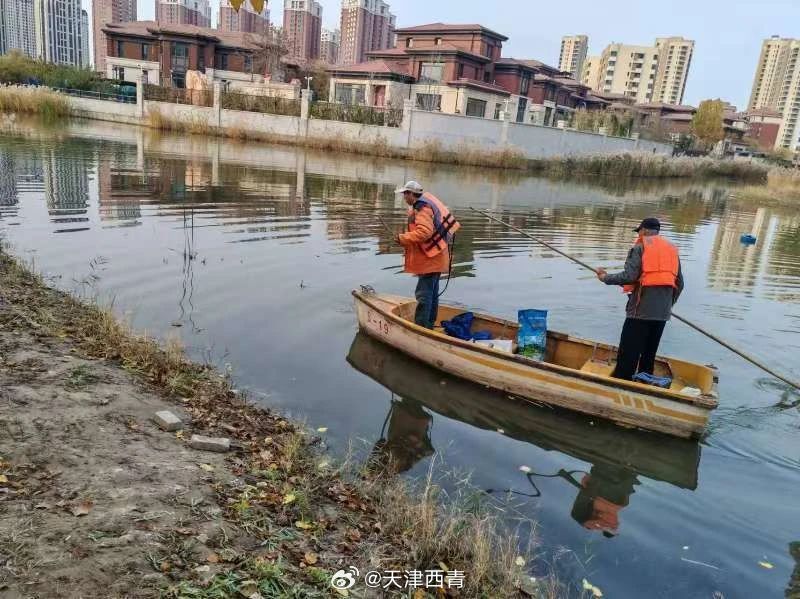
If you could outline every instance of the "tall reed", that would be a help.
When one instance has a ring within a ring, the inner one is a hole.
[[[65,97],[59,93],[43,88],[15,86],[1,86],[0,91],[0,112],[10,112],[17,113],[38,114],[48,119],[54,119],[67,116],[70,112],[70,107]]]

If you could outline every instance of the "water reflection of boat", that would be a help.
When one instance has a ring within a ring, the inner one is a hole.
[[[579,489],[571,513],[573,518],[586,528],[615,533],[618,527],[618,514],[628,503],[641,476],[689,489],[696,489],[700,449],[698,443],[656,433],[622,429],[604,421],[592,421],[582,416],[517,400],[499,392],[442,373],[360,332],[354,340],[347,358],[351,365],[392,391],[391,408],[372,456],[403,471],[435,452],[429,433],[435,413],[486,430],[501,430],[505,436],[536,445],[544,450],[560,452],[591,464],[589,472],[560,470],[556,473],[526,473],[532,488],[524,494],[535,496],[540,494],[537,484],[542,478],[560,477]]]
[[[412,299],[376,293],[370,289],[353,292],[359,325],[363,331],[427,364],[464,379],[507,391],[532,401],[545,403],[616,422],[622,425],[657,431],[680,437],[697,437],[703,433],[711,412],[717,407],[716,372],[713,368],[673,358],[657,357],[656,375],[669,377],[672,382],[668,389],[611,377],[616,360],[616,348],[603,343],[583,339],[548,330],[544,360],[535,360],[513,353],[479,345],[448,336],[440,329],[429,330],[415,324],[413,318],[416,302]],[[473,323],[475,330],[486,331],[495,339],[516,339],[518,323],[476,313]],[[451,319],[463,312],[463,308],[440,305],[437,322]]]

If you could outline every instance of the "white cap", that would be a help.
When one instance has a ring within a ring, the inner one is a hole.
[[[412,180],[407,182],[404,186],[396,189],[394,193],[402,193],[406,191],[419,194],[423,193],[423,187],[417,182]]]

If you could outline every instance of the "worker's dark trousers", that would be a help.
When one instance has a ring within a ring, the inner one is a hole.
[[[432,329],[438,314],[440,273],[433,273],[419,276],[415,294],[417,305],[415,315],[415,323],[428,329]]]
[[[620,341],[616,367],[612,375],[616,378],[630,380],[638,372],[653,374],[655,359],[666,322],[662,321],[627,318],[623,327]]]

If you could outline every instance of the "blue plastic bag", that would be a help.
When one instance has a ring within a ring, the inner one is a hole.
[[[663,388],[669,388],[672,383],[672,379],[669,377],[658,377],[644,372],[640,372],[633,376],[634,381],[649,385],[657,386]]]
[[[538,361],[542,361],[545,357],[547,337],[547,310],[527,309],[518,311],[518,317],[519,327],[517,340],[519,354]]]
[[[473,339],[478,340],[488,340],[492,338],[491,333],[484,331],[477,331],[473,333],[471,330],[474,318],[473,312],[465,312],[454,317],[448,321],[442,321],[441,324],[445,331],[450,336],[469,341]]]

